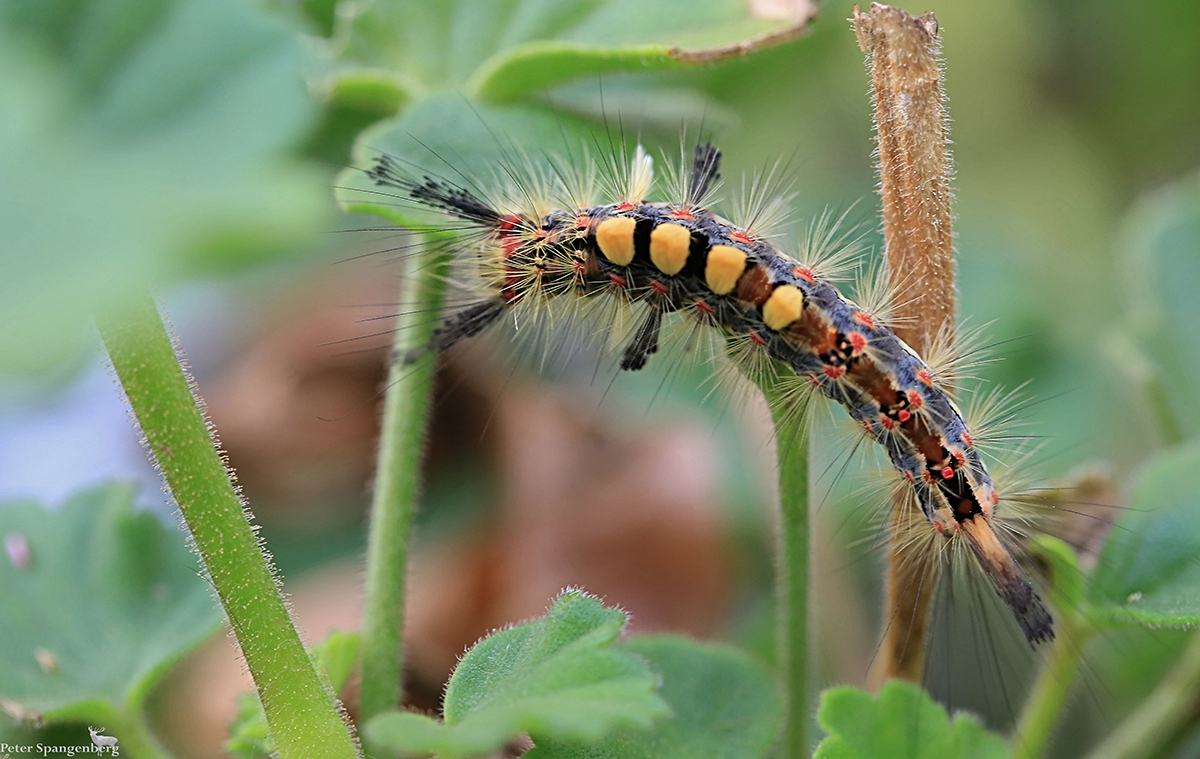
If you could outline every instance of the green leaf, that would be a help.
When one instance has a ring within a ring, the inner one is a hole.
[[[341,58],[352,66],[400,70],[414,93],[456,89],[487,103],[514,100],[570,80],[620,72],[643,72],[672,69],[744,54],[799,37],[816,11],[815,2],[757,10],[741,0],[672,0],[650,4],[633,0],[521,0],[505,3],[487,0],[451,4],[415,2],[373,3],[349,22]]]
[[[306,240],[322,217],[322,174],[299,167],[287,154],[308,129],[314,109],[303,80],[304,52],[299,35],[275,16],[248,0],[155,0],[143,3],[120,0],[37,1],[0,6],[0,134],[0,229],[4,230],[6,255],[0,258],[0,367],[41,370],[68,357],[85,336],[88,315],[115,310],[132,296],[191,274],[233,272]]]
[[[1144,196],[1129,214],[1123,237],[1129,322],[1137,360],[1127,362],[1149,393],[1161,426],[1168,438],[1191,437],[1200,426],[1200,299],[1195,296],[1200,289],[1200,172]]]
[[[492,634],[477,644],[464,657],[448,683],[444,706],[445,723],[416,714],[396,713],[381,715],[366,725],[366,735],[373,744],[398,754],[455,757],[483,756],[498,749],[517,734],[526,733],[583,741],[594,740],[619,725],[645,727],[668,711],[665,703],[655,693],[657,679],[640,659],[609,645],[623,629],[627,616],[576,590],[562,593],[545,617]]]
[[[269,727],[259,698],[256,692],[240,694],[237,699],[237,714],[229,729],[229,737],[222,748],[236,759],[265,759],[272,756],[273,744],[270,737]]]
[[[312,652],[321,668],[325,673],[333,690],[340,693],[344,687],[352,672],[357,660],[360,646],[360,636],[356,633],[347,633],[334,630],[328,635],[325,641],[315,648]]]
[[[727,646],[698,643],[678,636],[638,636],[620,644],[621,648],[644,657],[662,678],[661,694],[671,709],[671,718],[658,721],[650,731],[619,730],[588,746],[531,734],[537,747],[525,755],[530,759],[571,759],[587,757],[611,757],[615,759],[691,759],[695,757],[720,757],[724,759],[754,759],[763,755],[774,741],[782,720],[782,705],[777,686],[769,672],[744,653]]]
[[[8,560],[0,560],[0,598],[5,599],[0,621],[0,696],[49,721],[127,718],[139,715],[147,696],[170,666],[216,630],[222,617],[208,584],[198,576],[195,556],[188,551],[183,534],[163,526],[153,514],[133,511],[133,487],[111,485],[80,493],[54,511],[27,502],[0,505],[0,532],[9,548]],[[13,551],[11,546],[27,546],[27,550]]]
[[[1127,510],[1110,532],[1101,552],[1092,583],[1092,604],[1099,614],[1116,623],[1153,625],[1194,624],[1200,621],[1200,443],[1162,453],[1150,462],[1140,474]]]
[[[817,748],[814,759],[875,759],[882,756],[891,759],[1003,759],[1009,756],[1009,749],[1002,738],[987,731],[973,715],[958,713],[951,720],[945,710],[916,685],[901,681],[890,681],[881,688],[877,697],[850,687],[833,688],[823,693],[817,719],[828,735]]]

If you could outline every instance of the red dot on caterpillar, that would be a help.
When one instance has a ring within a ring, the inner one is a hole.
[[[852,332],[848,335],[854,355],[860,355],[864,353],[869,343],[868,339],[861,332]]]
[[[807,267],[799,265],[793,266],[793,273],[808,282],[813,283],[816,281],[815,274]]]

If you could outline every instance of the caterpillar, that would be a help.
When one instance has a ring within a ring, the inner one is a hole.
[[[592,174],[558,182],[559,198],[528,191],[486,193],[428,173],[413,171],[391,155],[377,155],[366,175],[378,187],[402,200],[442,212],[457,221],[441,226],[456,233],[455,252],[476,268],[482,298],[440,320],[427,346],[397,358],[409,364],[475,336],[519,308],[540,308],[554,299],[607,297],[644,307],[644,313],[620,354],[620,369],[636,372],[658,351],[664,316],[676,312],[733,340],[749,364],[771,358],[787,366],[799,385],[841,404],[869,438],[881,446],[930,525],[949,540],[963,540],[1031,645],[1054,638],[1053,617],[992,525],[1002,501],[973,436],[938,372],[893,332],[886,320],[848,299],[830,282],[830,268],[785,255],[762,230],[763,208],[739,224],[714,214],[712,201],[720,181],[721,152],[710,143],[697,144],[678,176],[680,201],[647,202],[654,179],[654,160],[638,146],[628,165],[615,159],[608,173],[611,202],[596,204],[591,196],[596,182]],[[521,186],[517,171],[508,170],[508,177]]]

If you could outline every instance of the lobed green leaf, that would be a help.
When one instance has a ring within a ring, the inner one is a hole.
[[[823,693],[817,719],[828,735],[817,748],[814,759],[874,759],[878,757],[893,759],[1003,759],[1011,754],[1002,738],[987,731],[973,714],[959,713],[951,719],[945,710],[916,685],[901,681],[890,681],[883,686],[876,697],[850,687],[833,688]]]
[[[537,747],[525,755],[530,759],[582,759],[586,757],[609,757],[613,759],[690,759],[694,757],[720,757],[724,759],[755,759],[765,754],[775,740],[784,714],[778,688],[770,673],[740,650],[721,645],[700,643],[678,636],[650,635],[634,637],[619,644],[620,648],[643,657],[662,678],[661,694],[671,710],[670,718],[657,721],[651,730],[622,729],[612,732],[599,741],[588,745],[531,733]]]
[[[148,694],[173,663],[214,632],[223,618],[207,584],[197,575],[195,557],[186,549],[176,530],[166,528],[152,513],[134,511],[132,486],[113,484],[76,494],[58,509],[48,510],[30,502],[0,505],[0,534],[10,548],[7,560],[0,560],[0,598],[5,599],[0,621],[0,697],[47,721],[125,718],[138,717]]]
[[[464,656],[447,686],[444,708],[445,723],[413,713],[386,713],[369,722],[364,731],[372,744],[397,754],[454,757],[483,756],[496,750],[521,733],[584,741],[594,740],[617,726],[645,727],[669,710],[656,692],[658,680],[642,660],[610,644],[623,629],[627,616],[576,590],[562,593],[544,617],[494,633],[481,641]]]

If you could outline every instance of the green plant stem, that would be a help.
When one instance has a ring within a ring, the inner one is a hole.
[[[1179,659],[1163,680],[1142,704],[1089,755],[1087,759],[1136,759],[1153,755],[1174,736],[1182,725],[1193,718],[1197,697],[1200,692],[1200,632],[1192,636]]]
[[[410,527],[418,492],[421,455],[437,357],[427,357],[410,365],[397,358],[389,370],[370,517],[362,637],[363,654],[360,719],[363,724],[380,713],[400,707],[403,666],[403,636],[406,570]],[[404,269],[403,289],[393,345],[393,356],[400,357],[427,346],[437,321],[429,316],[440,309],[445,286],[443,255],[428,245],[426,253],[407,258]]]
[[[98,325],[108,354],[140,425],[147,448],[168,483],[234,631],[259,693],[279,758],[285,759],[319,757],[350,759],[359,755],[352,733],[342,719],[333,696],[314,667],[291,620],[276,583],[276,575],[265,556],[196,400],[151,296],[146,293],[122,315],[98,318]]]
[[[760,384],[772,409],[776,437],[781,519],[777,547],[776,591],[777,615],[777,668],[782,673],[785,692],[785,720],[780,759],[798,759],[809,756],[809,726],[811,711],[808,707],[808,586],[810,578],[810,547],[808,434],[803,418],[797,418],[794,405],[789,402],[777,376]]]
[[[1091,624],[1074,613],[1060,613],[1056,637],[1028,697],[1014,732],[1013,759],[1035,759],[1043,755],[1067,702],[1076,675],[1082,661],[1083,649],[1095,630]]]
[[[1168,392],[1163,384],[1161,376],[1157,368],[1148,368],[1146,377],[1143,382],[1143,390],[1153,412],[1153,416],[1165,445],[1169,447],[1181,444],[1185,438],[1177,420],[1177,415],[1172,408]]]

